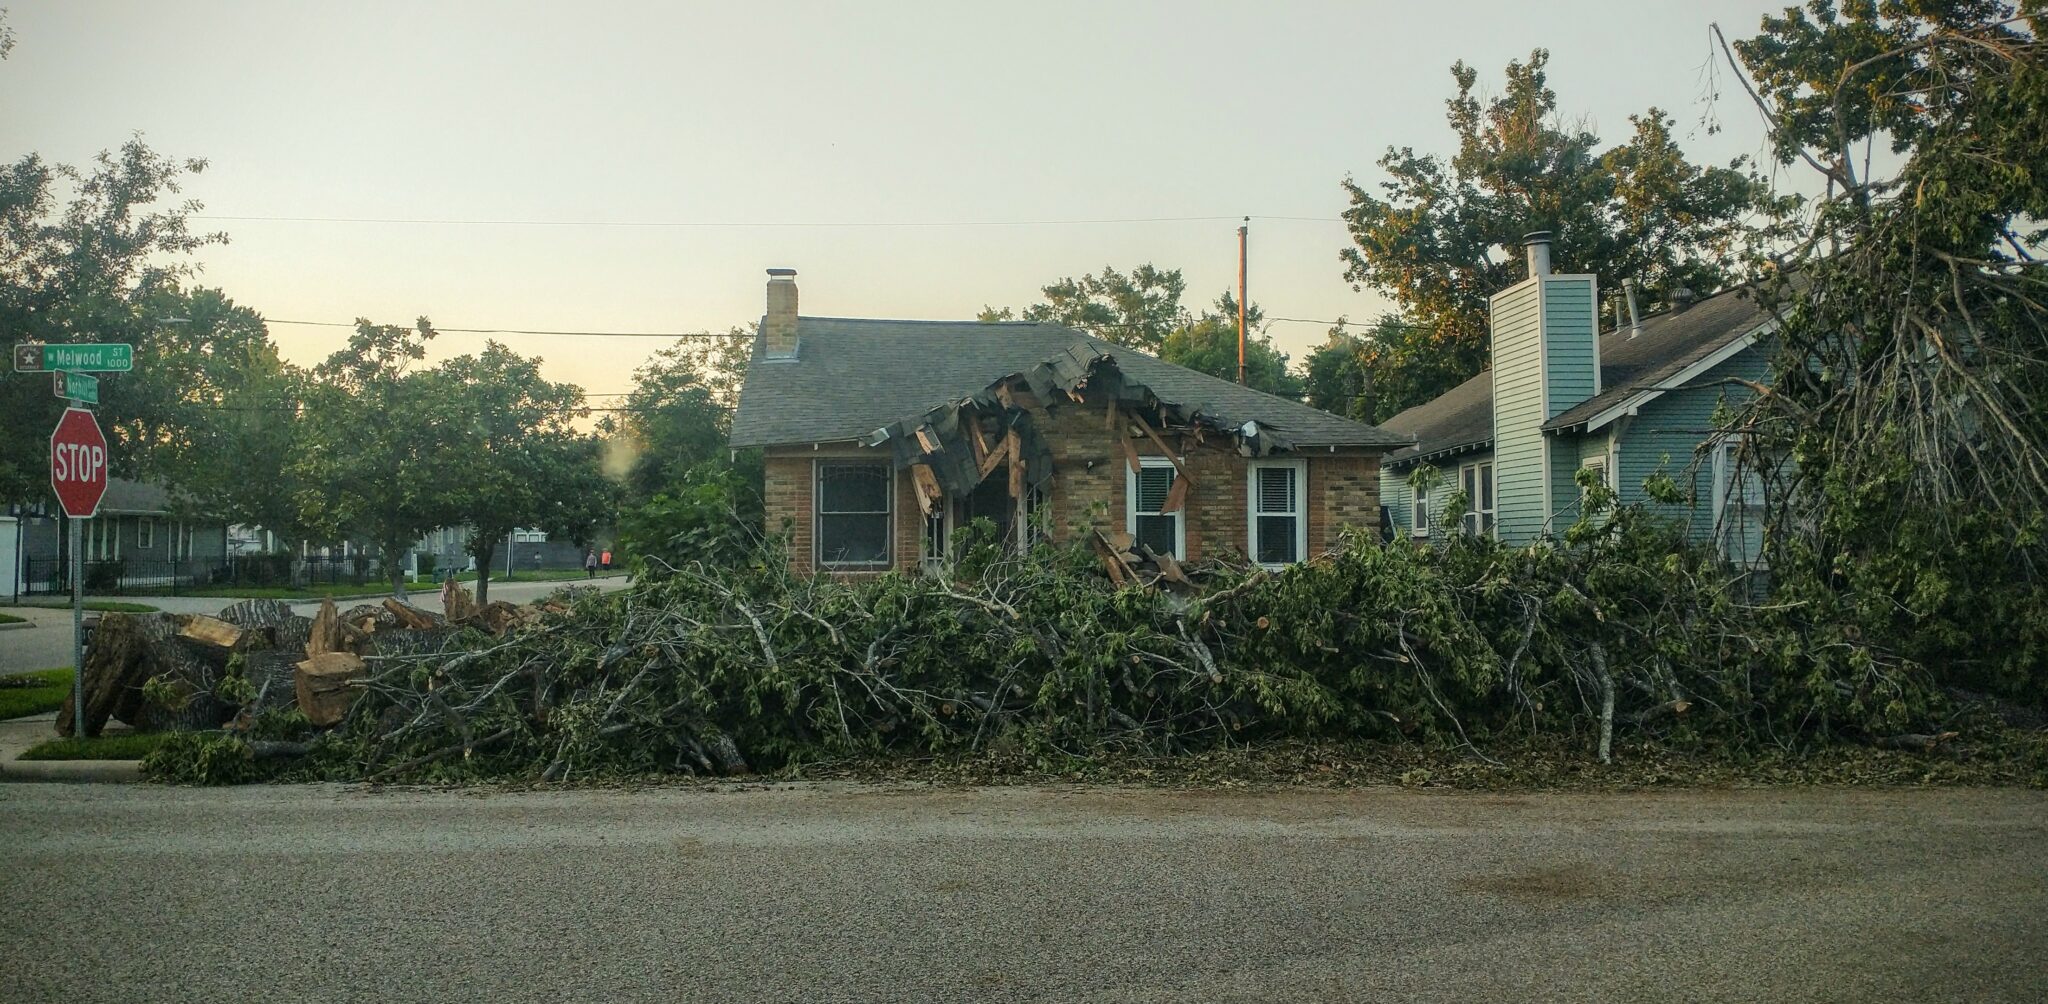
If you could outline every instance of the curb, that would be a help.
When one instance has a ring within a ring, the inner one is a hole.
[[[0,631],[32,629],[38,625],[31,621],[24,621],[19,623],[8,623],[0,624]]]
[[[142,781],[141,760],[118,760],[26,761],[10,759],[0,764],[0,782],[89,783],[137,783]]]

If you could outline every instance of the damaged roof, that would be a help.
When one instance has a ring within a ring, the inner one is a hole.
[[[1772,316],[1744,286],[1707,297],[1686,309],[1647,316],[1634,336],[1624,328],[1599,335],[1602,392],[1578,404],[1545,423],[1546,432],[1575,428],[1641,391],[1652,388],[1761,328]],[[1380,428],[1412,437],[1415,445],[1389,453],[1383,463],[1392,466],[1488,446],[1492,443],[1492,374],[1489,369],[1431,400],[1390,417]]]
[[[1107,354],[1126,379],[1186,411],[1237,422],[1255,421],[1296,446],[1404,446],[1412,439],[1191,370],[1060,325],[1031,322],[930,321],[812,317],[798,318],[798,357],[792,360],[762,359],[758,343],[742,390],[729,441],[734,448],[863,440],[882,429],[983,392],[999,380],[1051,365],[1056,369],[1086,368],[1094,358]]]

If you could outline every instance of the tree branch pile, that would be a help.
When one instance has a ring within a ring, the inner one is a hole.
[[[1202,594],[1112,584],[1092,546],[1026,555],[978,554],[944,574],[839,582],[790,576],[772,554],[743,569],[671,568],[622,593],[585,597],[498,636],[467,630],[445,651],[366,650],[347,714],[311,746],[297,776],[381,780],[494,777],[558,781],[645,774],[729,776],[810,761],[984,753],[1081,756],[1108,750],[1169,756],[1277,738],[1406,738],[1475,751],[1538,734],[1573,736],[1604,752],[1618,735],[1674,742],[1783,746],[1942,730],[1922,672],[1805,623],[1796,609],[1748,606],[1730,575],[1668,534],[1611,514],[1598,534],[1552,549],[1513,549],[1481,540],[1424,550],[1356,540],[1339,552],[1282,573],[1210,567]],[[159,773],[188,777],[166,761]]]

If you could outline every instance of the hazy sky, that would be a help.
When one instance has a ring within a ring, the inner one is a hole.
[[[1371,182],[1387,145],[1447,152],[1448,65],[1464,58],[1495,88],[1504,62],[1546,46],[1561,110],[1619,142],[1629,113],[1657,104],[1672,114],[1687,152],[1718,163],[1761,146],[1758,118],[1722,68],[1719,101],[1708,101],[1709,22],[1746,37],[1776,4],[1722,0],[1635,2],[826,4],[789,1],[726,4],[146,2],[3,0],[18,40],[0,67],[0,152],[78,163],[138,132],[159,152],[211,161],[185,191],[216,216],[558,222],[555,226],[210,219],[233,243],[203,251],[203,282],[264,313],[288,358],[310,364],[341,343],[344,331],[278,324],[277,319],[406,323],[424,313],[441,326],[660,331],[722,329],[760,316],[766,267],[797,267],[805,314],[967,319],[985,304],[1023,306],[1055,277],[1146,262],[1185,270],[1192,308],[1236,283],[1235,217],[1251,214],[1251,298],[1276,317],[1369,319],[1386,301],[1342,281],[1344,176]],[[505,339],[593,392],[620,391],[657,341],[513,336]],[[1273,337],[1296,356],[1323,338],[1321,325],[1274,324]],[[481,337],[447,335],[438,352],[474,351]],[[1043,222],[1217,217],[1198,221],[1047,224]]]

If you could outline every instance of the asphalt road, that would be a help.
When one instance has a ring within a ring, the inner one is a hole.
[[[439,1001],[1383,1001],[2040,1001],[2048,993],[2048,793],[2012,791],[1765,791],[1499,797],[1393,791],[1226,794],[1063,788],[936,790],[792,788],[502,794],[384,793],[341,787],[210,790],[1,784],[0,999],[8,1002],[318,1000]]]
[[[35,628],[0,630],[0,673],[30,671],[72,664],[71,612],[68,606],[60,609],[6,606],[1,611],[30,620]],[[589,582],[580,579],[554,582],[492,583],[490,597],[519,603],[545,596],[563,585],[591,584],[607,590],[625,587],[625,577],[614,576]],[[181,597],[107,597],[111,599],[148,604],[169,612],[214,614],[240,600],[231,598]],[[408,602],[423,609],[439,612],[442,607],[437,589],[409,590]],[[293,610],[310,616],[318,611],[320,600],[294,602]],[[337,601],[343,610],[361,603],[379,602],[375,597]]]

